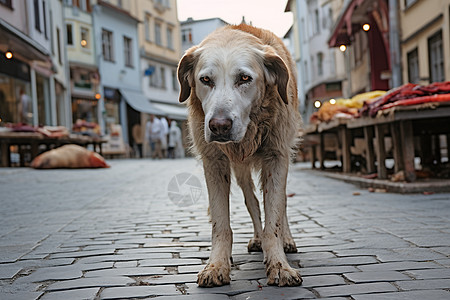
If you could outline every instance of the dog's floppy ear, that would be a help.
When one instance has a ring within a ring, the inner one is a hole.
[[[179,63],[177,72],[178,74],[178,78],[181,88],[179,98],[179,102],[181,103],[185,101],[189,98],[191,91],[193,80],[192,76],[194,71],[195,59],[194,52],[198,47],[193,47],[188,49],[186,53],[182,58]]]
[[[288,103],[288,97],[287,92],[289,76],[289,72],[286,65],[280,56],[276,54],[274,50],[270,47],[265,48],[264,61],[264,65],[267,71],[267,80],[271,83],[277,85],[277,89],[280,96],[286,105]]]

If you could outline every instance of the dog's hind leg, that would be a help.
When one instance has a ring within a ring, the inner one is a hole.
[[[206,267],[199,273],[197,282],[200,287],[209,287],[225,285],[230,283],[231,260],[230,262],[232,246],[232,231],[230,225],[230,218],[229,199],[231,174],[229,159],[223,155],[218,154],[209,158],[203,157],[203,165],[208,191],[209,203],[212,226],[212,248],[209,261]]]
[[[287,253],[295,253],[297,252],[297,248],[294,240],[293,240],[291,232],[289,226],[287,215],[287,210],[285,210],[285,214],[283,220],[282,228],[283,236],[283,244],[284,252]],[[286,197],[285,203],[287,204],[287,199]]]
[[[260,209],[259,202],[254,192],[255,189],[251,174],[251,170],[248,165],[238,164],[233,164],[233,168],[237,183],[241,188],[243,192],[245,200],[245,203],[251,217],[254,229],[254,234],[253,238],[249,241],[248,246],[248,252],[262,252],[261,241],[262,230],[261,215]]]

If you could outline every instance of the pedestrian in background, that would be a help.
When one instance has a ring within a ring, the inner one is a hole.
[[[161,151],[164,158],[167,158],[168,156],[168,150],[167,152],[168,146],[168,142],[169,126],[167,121],[165,117],[161,117],[160,122],[161,120],[161,138],[160,136],[161,142]]]
[[[184,157],[184,148],[182,144],[182,140],[181,129],[177,126],[177,122],[175,121],[171,121],[171,124],[169,132],[169,158],[180,158]]]
[[[138,155],[140,159],[141,158],[143,157],[142,150],[143,139],[142,128],[140,124],[141,123],[137,123],[133,126],[132,131],[132,135],[133,139],[138,151]]]
[[[161,122],[155,115],[151,114],[148,122],[147,123],[146,130],[146,134],[148,137],[151,149],[151,154],[152,158],[163,158],[161,148],[161,133],[162,127]]]

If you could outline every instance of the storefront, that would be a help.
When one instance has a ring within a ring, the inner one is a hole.
[[[17,59],[11,60],[6,59],[5,54],[0,51],[0,116],[1,122],[19,123],[20,122],[31,124],[33,115],[32,111],[31,90],[30,68],[27,64]]]

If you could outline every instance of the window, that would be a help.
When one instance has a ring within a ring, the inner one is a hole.
[[[34,0],[33,3],[34,9],[35,25],[35,29],[41,32],[40,21],[39,5],[39,1],[38,0]]]
[[[308,83],[309,81],[309,72],[308,65],[307,61],[304,61],[304,73],[303,73],[305,76],[305,83]]]
[[[61,47],[60,40],[60,29],[58,28],[56,28],[57,45],[58,60],[60,65],[62,65]]]
[[[160,70],[161,83],[160,88],[165,89],[166,89],[166,83],[165,72],[165,68],[163,67],[161,67]]]
[[[322,54],[321,52],[317,54],[317,63],[318,75],[321,76],[323,75],[323,52]]]
[[[146,14],[144,18],[144,26],[145,38],[147,41],[151,41],[150,36],[150,15]]]
[[[179,91],[179,85],[177,77],[177,71],[173,69],[172,70],[172,87],[173,91]]]
[[[102,32],[102,51],[103,57],[105,61],[114,61],[113,42],[113,33],[107,30],[103,29]]]
[[[153,70],[154,71],[150,73],[149,80],[149,86],[152,87],[159,87],[158,81],[159,83],[158,77],[159,79],[157,72],[158,74],[156,67],[153,65],[149,65],[147,69],[149,70]]]
[[[48,39],[47,27],[47,23],[46,8],[46,1],[43,1],[43,11],[44,33],[46,39]]]
[[[314,34],[316,34],[320,33],[320,27],[319,10],[317,9],[315,9],[314,14]]]
[[[89,30],[88,28],[82,27],[80,29],[80,33],[81,39],[80,43],[83,48],[88,49],[90,48]]]
[[[192,43],[192,33],[191,29],[185,29],[183,30],[182,31],[182,42],[185,43]]]
[[[151,70],[150,69],[154,70],[151,74],[149,80],[149,86],[155,88],[166,89],[166,87],[165,68],[162,66],[149,65],[147,69]]]
[[[132,39],[124,36],[124,52],[125,66],[129,67],[133,67],[133,63],[132,46]]]
[[[155,22],[155,43],[158,45],[162,46],[161,31],[161,23],[157,22]]]
[[[173,40],[173,29],[169,27],[168,27],[166,32],[167,36],[166,39],[167,37],[167,46],[168,48],[173,50],[174,49]]]
[[[11,9],[13,8],[12,5],[12,0],[0,0],[0,4],[5,6]]]
[[[405,0],[405,7],[407,8],[411,6],[418,1],[416,0]]]
[[[419,70],[419,64],[418,49],[416,48],[407,54],[408,70],[408,79],[410,83],[419,83],[420,79]]]
[[[66,24],[67,41],[67,45],[73,46],[73,29],[72,24]]]
[[[442,38],[442,31],[440,31],[428,39],[429,66],[430,74],[430,82],[439,82],[445,80],[444,69],[443,43]]]

